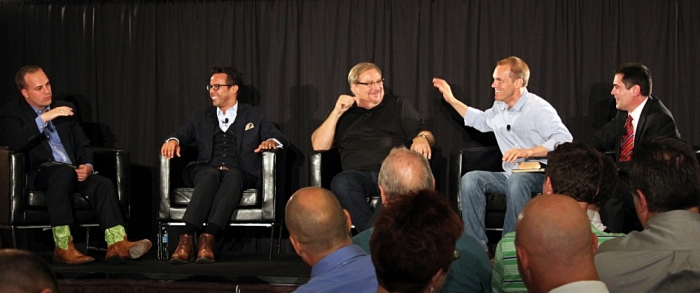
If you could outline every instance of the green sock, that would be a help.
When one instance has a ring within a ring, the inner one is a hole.
[[[108,245],[108,246],[120,241],[125,240],[126,234],[124,227],[122,225],[118,225],[113,227],[112,227],[105,230],[105,240]]]
[[[68,242],[72,239],[69,226],[67,225],[62,225],[64,226],[60,226],[52,227],[52,231],[55,244],[60,248],[64,250],[68,249]]]

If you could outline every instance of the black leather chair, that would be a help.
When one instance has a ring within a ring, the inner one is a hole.
[[[465,148],[452,153],[450,157],[450,161],[448,185],[448,196],[458,214],[461,215],[461,199],[460,194],[461,188],[460,184],[462,176],[468,172],[476,170],[498,172],[502,172],[502,154],[500,150],[497,146],[492,146],[488,147],[479,147]],[[485,219],[485,226],[487,231],[502,231],[506,208],[506,198],[504,194],[500,194],[486,193],[487,201]]]
[[[50,228],[49,216],[46,207],[46,201],[44,192],[27,189],[26,172],[29,167],[24,153],[12,151],[6,147],[0,147],[0,228],[11,230],[13,248],[16,247],[16,229],[41,228]],[[129,150],[94,147],[94,167],[100,174],[112,180],[115,184],[124,219],[128,222],[129,214],[130,185],[129,181],[130,163],[130,155]],[[73,205],[75,221],[75,226],[86,227],[87,243],[89,243],[89,228],[99,226],[97,218],[86,198],[79,193],[75,193]]]
[[[313,151],[309,153],[309,186],[320,187],[330,189],[330,184],[333,177],[342,171],[341,158],[337,148],[331,148],[330,150],[324,151]],[[367,197],[367,201],[373,211],[381,200],[380,195]]]
[[[229,226],[248,226],[267,227],[271,229],[270,238],[269,259],[272,259],[275,227],[280,226],[278,237],[277,255],[279,254],[283,219],[277,212],[283,211],[282,201],[278,199],[278,195],[283,194],[277,187],[284,186],[283,175],[279,170],[284,170],[284,150],[268,150],[262,152],[262,190],[248,189],[244,191],[239,206],[234,211],[230,219]],[[192,196],[193,188],[187,188],[183,182],[183,171],[187,164],[197,159],[197,150],[192,148],[183,148],[182,157],[175,157],[169,160],[159,154],[160,160],[160,171],[158,228],[158,238],[157,243],[159,259],[167,259],[169,256],[163,247],[162,234],[167,226],[184,226],[182,219]]]

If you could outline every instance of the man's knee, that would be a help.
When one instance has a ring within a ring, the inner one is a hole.
[[[332,178],[330,186],[331,190],[335,192],[340,191],[346,190],[353,187],[357,186],[359,183],[355,177],[351,172],[347,171],[343,171]]]
[[[77,181],[77,175],[76,170],[67,166],[57,166],[52,172],[51,179],[52,181],[69,182],[73,182]]]

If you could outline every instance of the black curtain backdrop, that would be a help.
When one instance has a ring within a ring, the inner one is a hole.
[[[647,64],[654,76],[653,94],[661,98],[674,115],[683,139],[693,144],[700,144],[697,109],[700,102],[691,95],[700,91],[700,84],[693,81],[694,71],[700,67],[700,0],[617,0],[601,1],[579,0],[499,0],[477,1],[454,0],[262,1],[29,1],[7,0],[0,2],[0,103],[21,97],[14,83],[14,74],[24,64],[42,65],[51,80],[55,97],[70,95],[84,98],[86,121],[94,123],[109,136],[106,143],[131,150],[134,179],[132,196],[145,202],[138,214],[148,214],[155,192],[157,153],[165,137],[185,123],[195,109],[211,104],[205,89],[212,66],[237,66],[260,99],[256,102],[290,139],[288,158],[288,193],[307,185],[307,152],[311,150],[310,134],[324,119],[340,94],[350,93],[346,79],[349,69],[360,61],[372,61],[382,68],[387,90],[410,101],[419,111],[436,137],[439,153],[436,173],[444,174],[449,153],[462,147],[493,143],[493,138],[462,126],[461,120],[432,86],[432,77],[446,78],[457,97],[471,106],[485,110],[493,104],[492,73],[498,60],[514,54],[528,62],[531,72],[529,90],[550,101],[578,141],[602,126],[610,117],[615,104],[609,93],[614,70],[621,62],[635,61]],[[132,204],[132,219],[136,213]]]

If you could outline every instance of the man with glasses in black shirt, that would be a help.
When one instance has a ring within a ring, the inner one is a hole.
[[[431,155],[431,147],[434,143],[434,138],[415,108],[400,98],[385,95],[381,70],[373,63],[364,62],[353,66],[348,75],[348,81],[353,95],[340,95],[333,110],[328,117],[312,135],[312,146],[315,151],[327,150],[334,146],[338,148],[341,158],[343,171],[332,179],[331,189],[338,198],[343,208],[349,211],[355,228],[360,232],[370,227],[373,213],[366,200],[367,197],[380,194],[377,182],[378,171],[384,158],[388,155],[392,148],[403,145],[410,145],[411,149],[430,159]],[[380,210],[381,202],[376,210]]]

